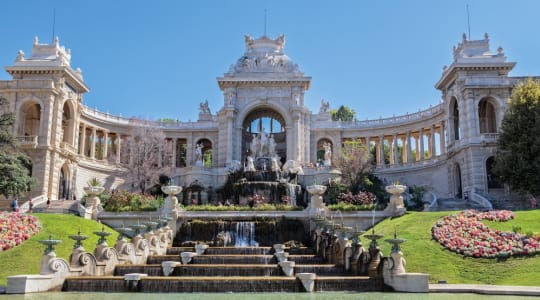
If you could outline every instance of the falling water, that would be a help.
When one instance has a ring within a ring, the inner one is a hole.
[[[288,184],[288,191],[290,199],[290,201],[289,205],[296,206],[296,190],[295,185],[291,184]]]
[[[251,246],[258,247],[259,244],[255,241],[255,222],[239,222],[236,224],[235,241],[235,247],[247,247]]]

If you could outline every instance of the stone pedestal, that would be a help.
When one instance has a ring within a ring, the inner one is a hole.
[[[327,188],[326,186],[322,185],[311,185],[306,188],[309,194],[311,194],[311,198],[310,203],[307,209],[310,216],[316,216],[326,210],[325,204],[323,203],[323,199],[322,195],[324,194]]]
[[[88,186],[83,188],[83,189],[87,195],[88,193],[88,199],[86,205],[86,211],[84,217],[87,218],[89,217],[94,220],[97,220],[98,214],[103,210],[101,205],[101,201],[97,195],[101,194],[104,190],[104,187],[96,186]]]
[[[391,215],[401,215],[405,213],[406,209],[404,205],[403,199],[404,198],[400,195],[404,193],[407,187],[404,185],[400,185],[395,184],[391,185],[385,187],[386,191],[391,194],[390,200],[388,205],[386,209],[385,210]]]

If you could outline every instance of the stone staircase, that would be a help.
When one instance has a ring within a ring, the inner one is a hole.
[[[343,269],[332,264],[324,263],[321,258],[315,255],[312,249],[303,247],[299,248],[286,248],[287,260],[293,263],[293,276],[287,276],[271,247],[209,247],[200,255],[194,256],[188,264],[182,264],[181,253],[194,251],[194,247],[170,247],[165,255],[148,256],[147,264],[137,265],[117,265],[114,272],[114,276],[102,277],[71,277],[66,280],[63,287],[64,291],[88,292],[92,291],[111,292],[158,292],[162,293],[177,292],[185,293],[190,292],[302,292],[306,291],[304,284],[299,278],[302,273],[315,273],[313,291],[382,291],[384,286],[382,278],[371,278],[367,276],[356,276],[346,273]],[[124,279],[135,274],[143,274],[136,284],[130,283]],[[165,274],[163,265],[174,263],[174,267],[170,274]]]

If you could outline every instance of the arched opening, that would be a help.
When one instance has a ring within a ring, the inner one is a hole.
[[[320,139],[317,143],[317,166],[326,166],[326,162],[327,162],[331,163],[332,157],[332,153],[334,153],[334,149],[332,141],[327,138],[322,138],[324,139]]]
[[[482,99],[479,103],[478,107],[479,117],[479,121],[480,133],[497,133],[496,120],[496,116],[495,107],[490,99]]]
[[[493,171],[493,170],[495,163],[495,158],[491,155],[486,161],[486,175],[487,179],[488,189],[496,189],[503,188],[503,185],[501,180],[499,176],[496,175]]]
[[[38,103],[30,102],[22,106],[21,111],[20,117],[21,117],[19,125],[19,129],[18,136],[24,136],[29,137],[38,136],[39,134],[41,115],[41,107]]]
[[[69,104],[67,100],[64,104],[62,114],[62,137],[62,141],[71,145],[73,144],[74,126],[74,115],[70,105]]]
[[[210,140],[206,139],[201,139],[197,141],[196,145],[201,145],[201,149],[202,161],[204,167],[212,167],[213,162],[212,143]]]
[[[68,167],[64,165],[60,170],[59,178],[58,193],[58,199],[69,199],[70,191],[70,186],[69,181],[70,183],[69,176],[69,171]]]
[[[176,142],[176,167],[186,167],[187,163],[187,139],[177,139]]]
[[[286,160],[286,138],[285,121],[279,113],[269,108],[259,108],[248,114],[243,123],[242,146],[242,159],[245,160],[249,155],[254,158],[263,157],[279,157],[283,164]]]
[[[463,194],[462,187],[462,181],[460,165],[456,163],[454,167],[454,188],[455,186],[454,192],[454,196],[457,198],[462,198]]]
[[[457,101],[455,98],[452,98],[450,106],[450,122],[453,134],[453,135],[454,140],[459,140],[460,138],[460,126],[459,113],[459,109]]]

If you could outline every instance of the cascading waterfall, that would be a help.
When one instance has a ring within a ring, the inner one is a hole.
[[[247,247],[251,246],[253,247],[257,247],[260,245],[255,240],[255,222],[237,222],[236,225],[236,231],[234,235],[235,237],[235,247]]]
[[[289,184],[288,185],[288,193],[290,198],[290,202],[289,204],[293,206],[296,206],[296,189],[295,185]]]

